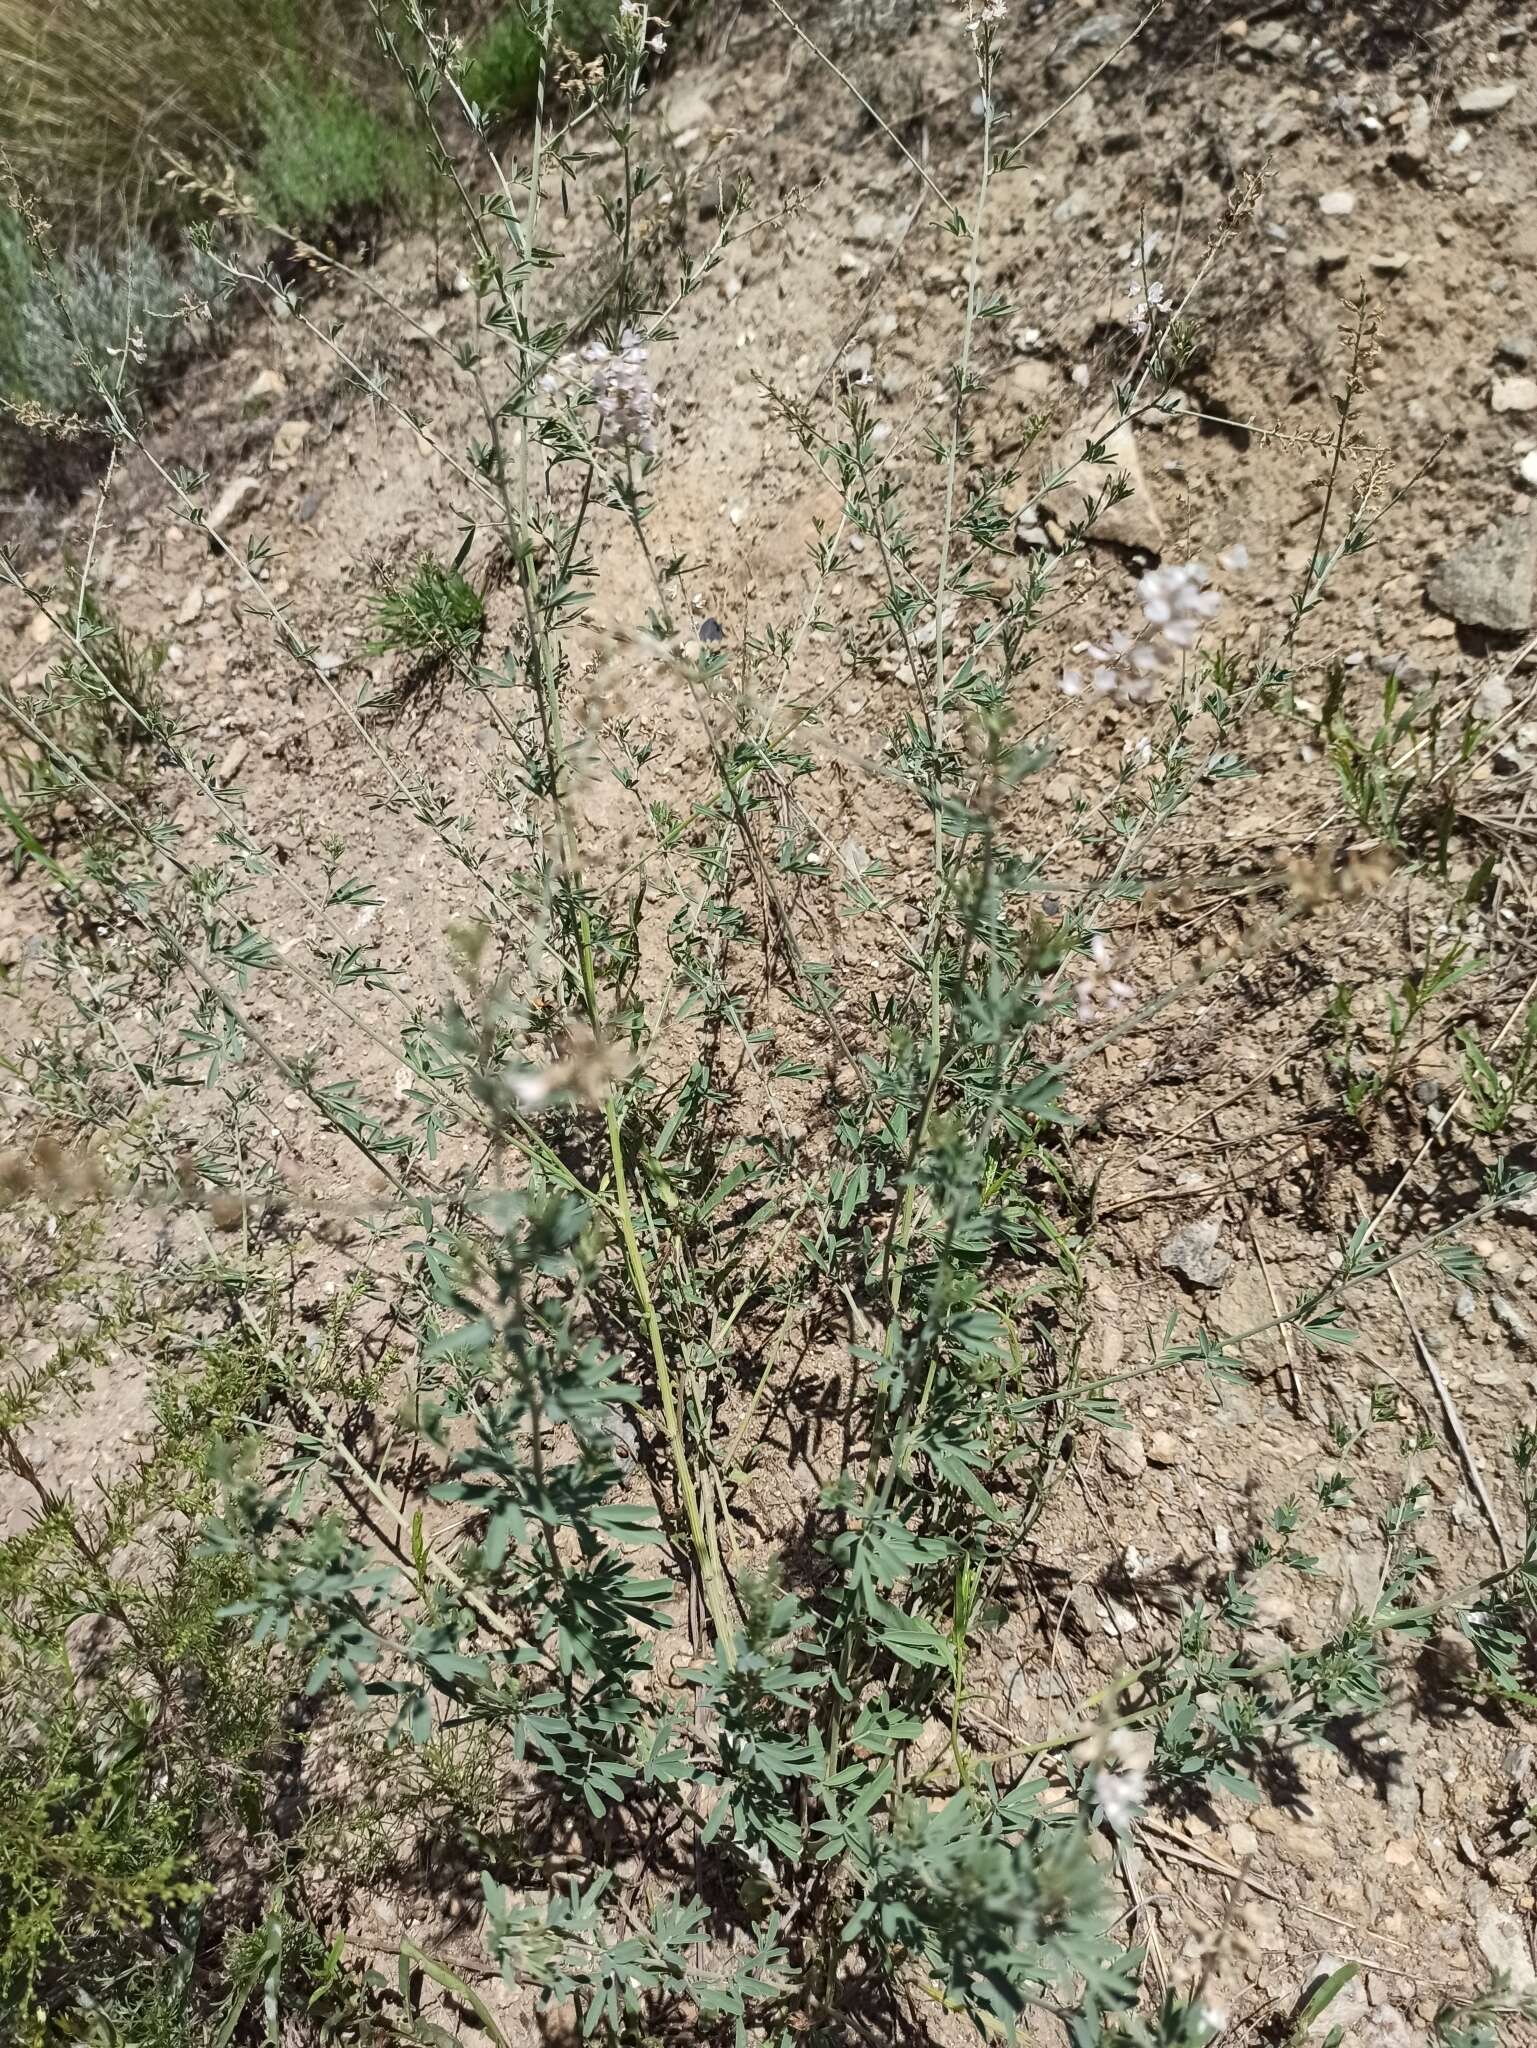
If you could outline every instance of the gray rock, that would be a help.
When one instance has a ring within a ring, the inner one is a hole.
[[[1521,481],[1533,489],[1537,489],[1537,449],[1532,449],[1524,455],[1519,465],[1518,473]]]
[[[1502,1295],[1492,1294],[1489,1300],[1490,1314],[1516,1345],[1525,1348],[1531,1343],[1530,1327],[1515,1305]]]
[[[1048,57],[1048,69],[1060,69],[1081,51],[1115,42],[1124,35],[1129,25],[1127,17],[1119,13],[1106,12],[1093,15],[1066,33]]]
[[[1476,1312],[1477,1298],[1471,1289],[1464,1287],[1459,1291],[1453,1306],[1452,1313],[1455,1319],[1462,1322],[1470,1322]]]
[[[1425,2036],[1411,2027],[1403,2012],[1394,2005],[1384,2002],[1373,2007],[1366,2017],[1367,2037],[1374,2048],[1424,2048]]]
[[[1471,88],[1460,95],[1456,103],[1458,113],[1467,116],[1486,116],[1500,111],[1516,97],[1518,86],[1514,81]]]
[[[668,127],[673,134],[708,127],[715,118],[715,103],[712,95],[706,87],[681,85],[670,92],[665,100],[664,115]]]
[[[1170,1235],[1160,1248],[1159,1263],[1166,1270],[1176,1272],[1195,1286],[1214,1289],[1220,1286],[1232,1263],[1231,1255],[1216,1246],[1223,1226],[1218,1216],[1210,1216],[1181,1227]]]
[[[1363,1978],[1359,1970],[1340,1989],[1324,2010],[1307,2028],[1308,2038],[1325,2038],[1337,2027],[1352,2027],[1364,2020],[1369,2010],[1369,2001]],[[1342,1959],[1330,1953],[1323,1953],[1317,1956],[1299,1991],[1299,2004],[1342,1966]]]
[[[1344,189],[1337,189],[1320,194],[1317,203],[1320,212],[1327,218],[1343,218],[1353,213],[1356,204],[1354,192]]]
[[[273,439],[273,455],[280,460],[292,461],[303,448],[312,430],[310,422],[301,418],[283,422],[277,429]]]
[[[1103,1454],[1105,1464],[1118,1475],[1131,1480],[1139,1478],[1145,1473],[1148,1465],[1148,1455],[1141,1435],[1134,1431],[1113,1431],[1105,1437]]]
[[[1131,425],[1123,420],[1112,427],[1101,412],[1086,415],[1058,446],[1051,458],[1053,473],[1066,474],[1062,485],[1038,501],[1040,511],[1049,511],[1065,527],[1084,520],[1084,500],[1094,501],[1117,472],[1126,480],[1130,493],[1119,502],[1103,508],[1087,532],[1090,543],[1105,543],[1158,555],[1165,551],[1166,530],[1159,506],[1143,471]],[[1085,445],[1102,443],[1107,461],[1093,464],[1083,461]]]
[[[283,396],[287,389],[286,381],[280,372],[273,368],[264,368],[256,374],[242,394],[242,404],[253,404]]]
[[[846,348],[840,360],[840,370],[846,382],[852,385],[866,385],[870,383],[873,364],[873,352],[869,343],[857,342]]]
[[[1486,1884],[1476,1881],[1468,1886],[1475,1908],[1475,1936],[1479,1950],[1491,1970],[1505,1972],[1511,1992],[1522,1994],[1537,1991],[1537,1969],[1533,1965],[1530,1945],[1521,1921],[1515,1913],[1505,1908]]]
[[[1511,710],[1515,698],[1509,684],[1500,676],[1492,675],[1484,680],[1475,695],[1473,707],[1475,717],[1485,723],[1493,724]]]
[[[1510,363],[1519,368],[1528,368],[1537,358],[1537,337],[1530,333],[1521,333],[1506,335],[1497,343],[1496,354],[1499,359]]]
[[[249,476],[241,476],[232,480],[220,495],[209,517],[209,525],[216,530],[221,530],[227,525],[241,518],[259,503],[263,494],[263,486],[259,479]]]
[[[1337,1610],[1343,1619],[1355,1614],[1373,1615],[1381,1602],[1384,1586],[1382,1554],[1375,1548],[1367,1549],[1345,1546],[1340,1553],[1341,1579],[1337,1601]]]
[[[1442,561],[1426,586],[1430,604],[1462,624],[1515,635],[1530,630],[1534,614],[1534,558],[1537,554],[1537,526],[1517,515],[1497,522]]]
[[[1491,388],[1491,409],[1497,413],[1524,413],[1537,410],[1537,377],[1523,375],[1505,378],[1494,378]]]
[[[1423,95],[1417,94],[1412,97],[1397,124],[1397,135],[1390,152],[1389,162],[1394,168],[1407,173],[1415,173],[1422,169],[1429,157],[1432,122],[1429,104]]]

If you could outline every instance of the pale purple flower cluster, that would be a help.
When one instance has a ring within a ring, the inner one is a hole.
[[[1136,635],[1117,629],[1102,643],[1084,643],[1079,650],[1089,658],[1089,669],[1069,668],[1063,674],[1061,686],[1066,695],[1107,695],[1123,706],[1150,703],[1157,695],[1160,675],[1195,644],[1203,625],[1217,614],[1221,600],[1203,564],[1194,562],[1151,570],[1138,579],[1137,592],[1146,625]]]
[[[1104,933],[1095,933],[1088,950],[1089,969],[1074,982],[1075,1014],[1080,1025],[1092,1025],[1126,1008],[1135,999],[1132,985],[1110,973],[1114,958]]]
[[[656,397],[647,372],[648,352],[638,331],[625,329],[615,350],[597,340],[589,341],[578,357],[566,356],[540,382],[547,392],[558,390],[562,375],[584,377],[600,414],[599,445],[629,445],[649,454],[655,450]]]
[[[1146,619],[1167,645],[1185,652],[1194,646],[1202,625],[1214,617],[1220,607],[1220,594],[1210,587],[1210,575],[1202,563],[1194,562],[1151,570],[1140,577],[1136,591]]]
[[[1155,319],[1168,311],[1167,289],[1162,282],[1148,281],[1141,273],[1134,272],[1129,280],[1128,289],[1132,310],[1129,324],[1133,333],[1140,338],[1145,337]]]

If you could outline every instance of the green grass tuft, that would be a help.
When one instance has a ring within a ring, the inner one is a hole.
[[[395,210],[408,211],[425,190],[425,167],[407,132],[385,120],[344,84],[319,85],[297,68],[263,94],[262,140],[254,158],[254,174],[263,202],[283,227],[311,236],[364,222]]]
[[[466,97],[485,114],[499,121],[530,111],[537,98],[543,8],[532,11],[517,4],[502,11],[468,50],[461,81]],[[615,0],[557,0],[553,21],[556,40],[581,54],[591,54],[611,28],[616,16]]]
[[[445,567],[428,555],[421,556],[410,576],[381,592],[374,602],[377,630],[376,651],[445,656],[476,645],[484,628],[484,608],[480,596],[455,567]]]

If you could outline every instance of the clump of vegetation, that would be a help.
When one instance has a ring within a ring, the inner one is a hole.
[[[20,366],[23,360],[23,310],[32,289],[32,266],[25,229],[19,217],[7,207],[0,205],[0,392],[17,389],[21,383]]]
[[[84,245],[57,259],[42,253],[16,214],[0,208],[0,279],[7,301],[0,319],[0,398],[15,416],[45,415],[58,422],[98,422],[102,413],[99,380],[111,381],[126,398],[156,385],[185,346],[190,324],[205,319],[209,294],[217,290],[217,273],[201,250],[175,260],[144,239],[132,235],[108,253]]]
[[[320,83],[301,69],[294,69],[262,90],[260,106],[260,139],[252,158],[252,172],[261,202],[272,218],[298,233],[313,237],[406,209],[421,197],[428,179],[423,157],[398,119],[369,105],[347,84]]]
[[[0,2011],[18,2048],[100,2039],[183,2041],[210,1884],[209,1831],[236,1829],[259,1857],[271,1787],[267,1768],[281,1708],[281,1672],[227,1613],[247,1584],[240,1565],[209,1555],[199,1530],[215,1496],[208,1458],[217,1435],[263,1404],[271,1367],[249,1341],[214,1342],[188,1373],[177,1298],[102,1286],[99,1245],[88,1230],[49,1250],[38,1196],[23,1192],[3,1268],[7,1283],[21,1278],[45,1300],[91,1311],[85,1334],[58,1342],[38,1365],[9,1371],[0,1392],[0,1456],[10,1531],[0,1545],[0,1796],[7,1819],[0,1845]],[[125,1346],[155,1358],[160,1376],[152,1422],[138,1450],[86,1497],[53,1490],[24,1447],[27,1431],[49,1405],[105,1372]]]
[[[206,253],[187,244],[189,186],[233,184],[289,233],[309,237],[343,234],[415,208],[431,176],[402,128],[402,93],[380,66],[366,0],[299,7],[293,0],[178,0],[146,9],[138,0],[106,0],[85,10],[0,0],[0,67],[13,85],[0,109],[0,155],[13,196],[34,220],[0,203],[0,394],[12,432],[27,430],[22,455],[35,462],[38,432],[69,436],[103,418],[97,379],[105,376],[125,395],[161,382],[201,327],[215,293]]]
[[[529,111],[536,101],[541,65],[545,63],[543,38],[544,10],[537,0],[517,0],[501,9],[467,48],[460,81],[466,99],[489,119],[506,120]],[[577,56],[591,57],[611,30],[617,13],[617,0],[557,0],[553,10],[554,47],[549,62],[553,68],[562,48]]]
[[[371,23],[365,0],[156,0],[102,0],[88,8],[58,8],[40,0],[0,0],[0,68],[12,83],[0,108],[0,149],[22,188],[35,195],[60,232],[88,231],[107,245],[164,217],[171,194],[163,181],[171,157],[188,159],[215,172],[249,162],[249,145],[262,134],[269,92],[298,63],[308,75],[360,90],[370,70]]]
[[[157,680],[163,661],[163,648],[143,644],[110,620],[89,588],[78,583],[72,592],[61,587],[37,601],[55,606],[63,649],[34,688],[11,686],[4,696],[5,726],[0,736],[0,810],[13,836],[12,860],[47,859],[45,849],[63,834],[108,825],[120,830],[124,805],[136,801],[153,766],[156,746],[169,735]],[[19,580],[13,567],[0,556],[0,571],[13,585]]]
[[[206,480],[165,466],[107,376],[95,380],[111,429],[239,586],[244,615],[354,749],[361,798],[456,896],[448,982],[365,936],[384,900],[333,817],[279,831],[159,719],[146,660],[89,605],[32,593],[67,648],[36,699],[5,701],[28,778],[8,800],[34,860],[66,804],[111,821],[111,852],[50,854],[47,1019],[8,1064],[48,1145],[6,1162],[21,1267],[49,1271],[58,1218],[97,1199],[154,1214],[152,1277],[107,1308],[73,1266],[33,1297],[84,1305],[91,1336],[7,1389],[0,1449],[32,1517],[0,1550],[6,1795],[22,1826],[0,1853],[0,1989],[33,2040],[378,2041],[439,2048],[466,2011],[500,2044],[505,1997],[574,2016],[584,2040],[832,2047],[959,2015],[982,2039],[1056,2028],[1077,2048],[1207,2048],[1227,2030],[1202,1960],[1151,1956],[1130,1850],[1195,1803],[1258,1802],[1385,1707],[1407,1646],[1445,1649],[1462,1699],[1529,1709],[1537,1612],[1537,1433],[1514,1432],[1495,1560],[1452,1572],[1427,1550],[1429,1423],[1385,1385],[1322,1428],[1314,1487],[1270,1503],[1149,1609],[1138,1657],[1021,1739],[987,1686],[991,1645],[1053,1571],[1048,1517],[1075,1454],[1125,1424],[1132,1382],[1218,1389],[1251,1379],[1266,1338],[1320,1369],[1356,1345],[1352,1306],[1417,1264],[1471,1287],[1482,1271],[1466,1235],[1533,1188],[1518,1162],[1463,1145],[1461,1191],[1416,1223],[1394,1189],[1242,1329],[1175,1312],[1132,1359],[1088,1349],[1100,1216],[1087,1154],[1104,1052],[1385,869],[1328,852],[1260,879],[1271,911],[1185,980],[1138,986],[1134,920],[1165,876],[1171,825],[1249,774],[1255,718],[1301,663],[1292,639],[1339,565],[1369,546],[1376,496],[1342,491],[1367,322],[1337,407],[1319,537],[1284,645],[1243,659],[1220,647],[1221,578],[1195,560],[1142,575],[1134,631],[1086,618],[1087,660],[1051,677],[1058,713],[1136,719],[1059,876],[1030,798],[1055,756],[1030,692],[1062,583],[1057,554],[1014,555],[1018,472],[976,458],[983,338],[1009,311],[982,280],[986,196],[1007,168],[1001,5],[966,9],[979,123],[973,190],[944,219],[968,259],[937,407],[898,448],[860,381],[768,395],[778,433],[836,516],[816,522],[798,608],[740,629],[702,614],[694,563],[660,536],[668,415],[652,352],[753,226],[739,188],[682,249],[636,229],[661,186],[634,121],[652,32],[643,6],[619,9],[581,101],[607,266],[553,246],[547,128],[461,185],[473,330],[443,344],[476,418],[453,474],[467,533],[452,566],[426,554],[374,599],[375,649],[427,658],[460,716],[447,780],[308,644],[259,535],[238,551],[205,520]],[[129,1342],[153,1353],[157,1404],[150,1448],[92,1504],[53,1491],[22,1440],[46,1406]],[[866,751],[913,862],[902,883],[821,817],[811,738],[829,701],[796,667],[805,644],[834,647],[844,675],[890,683]],[[1460,931],[1440,936],[1376,1021],[1345,1001],[1326,1016],[1358,1123],[1392,1115],[1443,1006],[1474,974]],[[385,139],[299,94],[267,177],[316,220],[364,203]],[[1415,721],[1352,739],[1329,703],[1341,791],[1427,887],[1444,884],[1444,850],[1410,831]],[[1376,1564],[1321,1621],[1253,1650],[1263,1591],[1314,1577],[1380,1441],[1397,1475],[1373,1524]],[[424,4],[385,37],[429,149],[448,156],[473,78]],[[1537,1071],[1526,1007],[1463,1046],[1479,1144],[1525,1110]],[[1188,339],[1142,245],[1137,367],[1113,402],[1127,420],[1164,402]],[[609,674],[638,668],[696,722],[701,784],[665,785]],[[383,1970],[354,1938],[361,1893],[419,1886],[434,1929],[390,1936]],[[1089,485],[1070,553],[1131,484],[1096,441],[1064,473]],[[505,566],[515,602],[493,666],[471,563]],[[1445,2015],[1444,2040],[1483,2041],[1513,1999],[1500,1990]],[[1324,2020],[1355,1965],[1305,1989],[1281,2027]],[[120,799],[149,739],[168,799]],[[620,858],[592,826],[594,777],[624,818]],[[574,328],[551,307],[588,302],[603,275],[601,324]],[[79,1621],[102,1625],[89,1689],[77,1669]],[[784,1441],[821,1422],[823,1444],[793,1465]],[[1352,1056],[1365,1029],[1387,1046],[1379,1075]],[[419,425],[381,368],[370,394]],[[310,329],[357,376],[340,329]],[[292,314],[281,278],[241,271]]]
[[[443,657],[472,650],[478,643],[486,622],[482,597],[464,577],[458,563],[446,567],[432,556],[423,554],[407,577],[390,580],[374,601],[377,650]]]

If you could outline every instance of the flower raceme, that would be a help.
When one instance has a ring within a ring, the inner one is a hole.
[[[1133,985],[1112,975],[1113,956],[1106,935],[1096,932],[1088,949],[1088,968],[1074,983],[1074,1000],[1076,1017],[1080,1025],[1090,1026],[1126,1008],[1134,998]]]
[[[975,39],[984,29],[993,28],[1003,21],[1007,13],[1006,0],[980,0],[980,4],[975,4],[975,0],[965,0],[967,11],[966,32]]]
[[[658,54],[665,52],[667,45],[665,36],[661,31],[666,23],[658,23],[654,32],[648,36],[645,32],[648,22],[648,12],[643,0],[620,0],[619,13],[621,23],[640,23],[639,28],[633,32],[649,49]]]
[[[1132,310],[1129,324],[1134,335],[1141,339],[1147,335],[1154,320],[1167,314],[1169,309],[1167,290],[1161,281],[1148,281],[1134,273],[1128,287]]]
[[[1146,572],[1140,579],[1136,590],[1147,622],[1158,630],[1165,642],[1184,651],[1194,646],[1202,624],[1214,617],[1220,606],[1220,593],[1208,587],[1211,579],[1204,565],[1194,562]]]
[[[648,351],[639,332],[627,327],[620,336],[618,346],[613,348],[594,338],[576,355],[565,355],[539,380],[546,393],[558,392],[563,380],[584,380],[599,412],[598,444],[632,446],[647,454],[655,453],[656,396],[647,369]]]
[[[1084,643],[1077,651],[1088,656],[1089,668],[1072,667],[1063,672],[1061,683],[1064,694],[1109,696],[1122,706],[1151,703],[1156,698],[1161,675],[1195,645],[1203,626],[1217,614],[1221,600],[1203,563],[1193,562],[1150,570],[1136,584],[1145,624],[1136,635],[1117,628],[1105,641]]]

